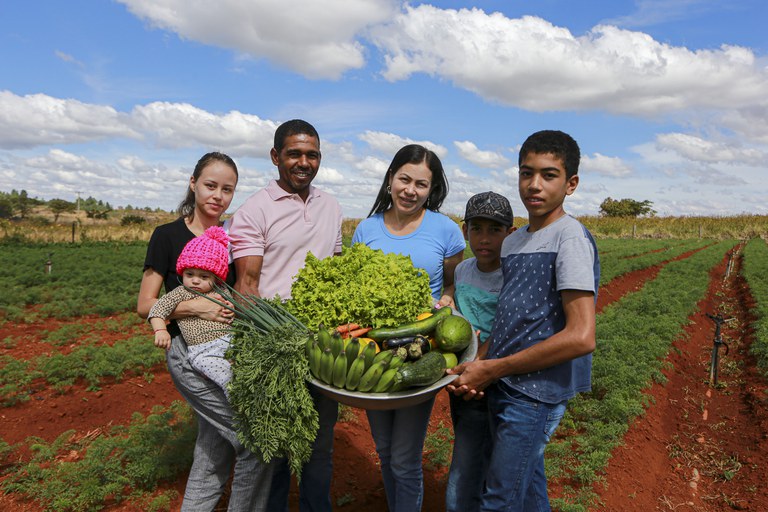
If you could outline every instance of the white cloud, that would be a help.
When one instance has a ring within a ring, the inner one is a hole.
[[[337,169],[332,167],[321,165],[320,169],[319,169],[313,184],[331,184],[335,185],[347,183],[347,180],[343,174]]]
[[[42,94],[19,96],[9,91],[0,91],[0,148],[28,148],[43,145],[80,143],[114,137],[127,138],[136,138],[140,135],[128,126],[126,115],[109,106],[87,104],[76,100],[55,98]]]
[[[756,166],[764,164],[768,157],[765,151],[759,149],[742,147],[737,141],[718,142],[691,135],[680,133],[669,133],[656,135],[656,147],[661,151],[670,151],[690,161],[704,163],[721,163],[731,165],[739,164]]]
[[[716,109],[744,108],[767,104],[768,71],[758,63],[753,52],[746,48],[724,45],[719,49],[693,51],[659,42],[647,34],[606,25],[597,26],[584,36],[576,37],[567,29],[533,16],[511,19],[499,13],[487,14],[479,9],[444,10],[428,5],[407,8],[390,23],[372,30],[372,40],[385,54],[386,67],[382,74],[388,81],[404,80],[418,72],[446,79],[489,100],[534,111],[579,110],[593,109],[635,115],[661,115],[696,107]]]
[[[77,67],[82,68],[84,67],[84,64],[76,59],[71,55],[59,50],[55,50],[54,53],[58,58],[65,62],[75,64]]]
[[[279,0],[261,0],[257,2],[244,2],[240,0],[220,0],[214,4],[199,0],[119,0],[135,15],[146,20],[153,26],[177,33],[180,37],[235,50],[255,59],[265,57],[280,65],[311,78],[324,78],[337,79],[347,70],[361,68],[365,63],[364,47],[354,38],[369,26],[390,18],[399,2],[392,0],[294,0],[289,3]]]
[[[481,151],[472,141],[453,141],[461,157],[480,167],[489,168],[498,168],[503,167],[509,164],[509,160],[500,153],[493,151]]]
[[[624,177],[632,173],[632,169],[618,157],[609,157],[596,152],[594,156],[582,155],[580,165],[581,172],[592,173],[604,176],[613,177]]]
[[[389,133],[373,131],[369,130],[358,136],[359,139],[366,143],[372,148],[388,156],[390,160],[395,154],[399,150],[404,146],[410,144],[419,144],[434,152],[438,157],[443,158],[447,155],[447,148],[441,145],[428,141],[418,141]]]
[[[375,178],[378,180],[382,180],[387,170],[389,162],[382,159],[371,156],[366,156],[353,165],[361,172],[361,176],[369,178]]]
[[[274,132],[278,125],[274,121],[263,120],[256,116],[233,111],[223,115],[217,115],[185,103],[154,102],[147,105],[135,107],[132,112],[132,122],[144,132],[156,140],[159,145],[172,148],[200,145],[239,155],[267,158],[273,142]]]

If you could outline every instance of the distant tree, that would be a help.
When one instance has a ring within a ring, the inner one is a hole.
[[[106,219],[109,213],[112,209],[108,202],[106,203],[102,200],[98,200],[90,196],[81,202],[81,208],[86,214],[87,218],[98,219]]]
[[[653,216],[657,213],[651,208],[652,204],[651,200],[638,201],[631,199],[626,199],[615,200],[609,197],[600,204],[600,215],[608,217],[624,217]]]
[[[26,190],[21,190],[21,191],[15,201],[15,209],[19,214],[22,219],[29,213],[31,209],[33,204],[29,197]]]
[[[60,215],[65,212],[74,212],[76,208],[76,204],[62,199],[53,199],[47,202],[48,208],[50,208],[54,215],[54,222],[57,222]]]
[[[8,219],[12,217],[14,208],[12,202],[8,199],[4,197],[0,197],[0,218],[4,219]]]
[[[130,214],[124,216],[121,220],[121,226],[133,225],[146,224],[146,218],[142,217],[143,216]]]

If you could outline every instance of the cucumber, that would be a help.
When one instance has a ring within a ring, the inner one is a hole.
[[[422,334],[427,334],[433,331],[436,327],[440,320],[452,314],[451,307],[443,307],[433,311],[433,314],[425,319],[405,324],[395,327],[388,327],[371,330],[366,335],[373,340],[380,341],[391,338],[400,338]]]
[[[391,391],[398,391],[412,387],[425,386],[431,385],[438,380],[444,375],[446,367],[446,362],[441,353],[433,351],[426,354],[416,361],[411,363],[407,363],[400,367],[394,377],[394,382]]]

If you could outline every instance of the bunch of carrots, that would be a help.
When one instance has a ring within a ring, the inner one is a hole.
[[[341,335],[342,338],[351,338],[355,337],[359,338],[362,337],[372,329],[371,327],[362,327],[355,323],[346,323],[338,326],[334,329]]]

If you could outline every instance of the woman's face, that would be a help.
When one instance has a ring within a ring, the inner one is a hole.
[[[408,163],[399,168],[390,179],[389,184],[391,190],[392,206],[398,213],[405,214],[414,214],[420,211],[424,207],[429,195],[431,188],[432,176],[432,172],[424,161],[419,163]]]
[[[218,220],[222,214],[226,212],[233,198],[238,177],[232,167],[221,161],[214,160],[204,168],[197,179],[190,178],[190,187],[195,195],[195,212],[206,217],[214,218]]]

